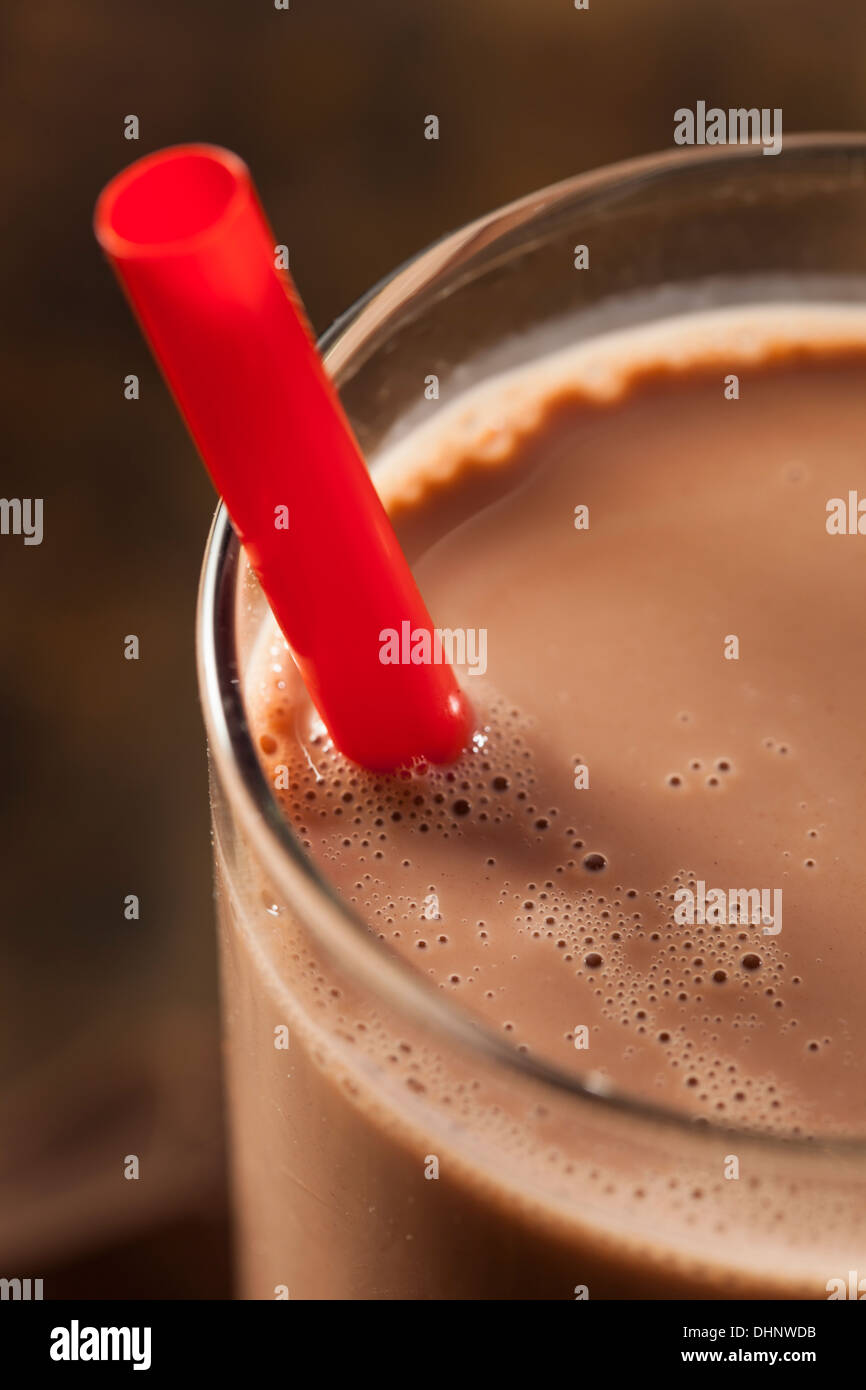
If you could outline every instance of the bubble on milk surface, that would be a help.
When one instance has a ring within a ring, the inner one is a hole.
[[[394,777],[370,775],[342,758],[319,726],[313,731],[311,757],[302,760],[286,709],[276,714],[266,736],[276,744],[269,757],[292,762],[291,788],[280,799],[304,846],[323,867],[352,863],[350,904],[383,941],[412,949],[410,958],[441,991],[461,997],[526,1052],[534,1049],[515,1021],[497,1019],[498,998],[487,925],[472,927],[478,957],[466,956],[467,927],[450,917],[453,901],[437,882],[424,883],[417,892],[401,893],[398,873],[414,874],[424,861],[426,837],[462,844],[479,834],[478,875],[497,875],[498,865],[488,846],[500,827],[520,828],[528,843],[550,851],[538,860],[547,870],[522,884],[503,881],[496,901],[496,929],[512,931],[516,957],[528,942],[548,945],[560,967],[572,972],[576,989],[590,989],[600,1019],[621,1031],[621,1048],[656,1049],[656,1077],[675,1072],[686,1110],[721,1123],[794,1132],[803,1126],[790,1097],[773,1080],[747,1074],[724,1043],[747,1037],[768,1022],[793,1034],[797,1022],[789,1018],[783,951],[772,937],[762,938],[760,956],[749,949],[754,931],[677,925],[673,918],[676,890],[697,885],[694,871],[683,869],[651,892],[617,882],[616,857],[556,806],[540,802],[531,728],[518,709],[495,696],[486,704],[483,735],[452,768],[419,765]],[[680,780],[705,778],[707,767],[721,783],[735,768],[729,754],[688,758]],[[562,1063],[575,1064],[572,1035],[565,1031]]]

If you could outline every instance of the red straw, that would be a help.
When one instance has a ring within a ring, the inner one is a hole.
[[[123,285],[297,662],[304,681],[337,746],[353,760],[374,770],[390,770],[419,758],[444,763],[456,758],[470,735],[470,710],[448,664],[384,664],[379,660],[383,630],[433,632],[432,623],[331,383],[319,359],[293,284],[275,265],[275,243],[243,161],[229,151],[204,144],[159,151],[136,162],[110,182],[97,201],[96,236]]]

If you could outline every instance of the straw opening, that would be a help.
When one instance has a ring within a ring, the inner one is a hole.
[[[229,152],[212,147],[180,147],[167,158],[164,152],[139,160],[109,186],[98,205],[96,219],[97,233],[105,248],[114,254],[125,252],[163,252],[194,243],[221,223],[232,205],[246,173],[245,165]]]

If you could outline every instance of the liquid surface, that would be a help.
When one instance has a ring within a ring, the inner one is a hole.
[[[521,1048],[627,1094],[724,1123],[809,1135],[866,1134],[866,1056],[863,829],[866,807],[864,595],[866,536],[827,534],[827,501],[866,493],[866,315],[855,310],[766,306],[679,319],[587,344],[479,388],[378,461],[377,478],[437,625],[486,632],[486,672],[460,675],[475,708],[479,734],[459,765],[387,778],[369,776],[335,752],[307,700],[281,637],[269,633],[247,691],[260,756],[287,816],[308,853],[369,927],[428,979]],[[773,921],[738,920],[730,890],[756,894]],[[701,885],[725,894],[725,906],[700,918]],[[697,920],[688,922],[686,888],[696,898]],[[739,398],[725,397],[729,375],[738,376]]]

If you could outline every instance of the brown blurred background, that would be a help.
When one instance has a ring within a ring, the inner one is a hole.
[[[230,1287],[204,744],[195,689],[192,635],[198,569],[214,501],[207,479],[89,230],[94,199],[102,184],[125,163],[157,147],[191,139],[228,144],[249,161],[316,328],[323,328],[384,273],[440,234],[513,197],[590,167],[672,145],[674,108],[695,103],[783,108],[785,130],[866,129],[866,7],[853,0],[591,0],[588,12],[562,0],[293,0],[287,13],[268,0],[5,1],[0,19],[2,287],[3,496],[45,498],[45,539],[39,547],[1,536],[2,638],[0,645],[0,1277],[44,1277],[46,1297],[228,1297]],[[140,375],[141,400],[123,400],[123,377]],[[123,636],[140,636],[141,660],[123,660]],[[140,1181],[123,1179],[124,1155],[140,1156]],[[127,893],[140,895],[141,920],[123,919]],[[439,143],[422,138],[427,113],[440,117]],[[123,139],[125,115],[140,117],[140,141]]]

